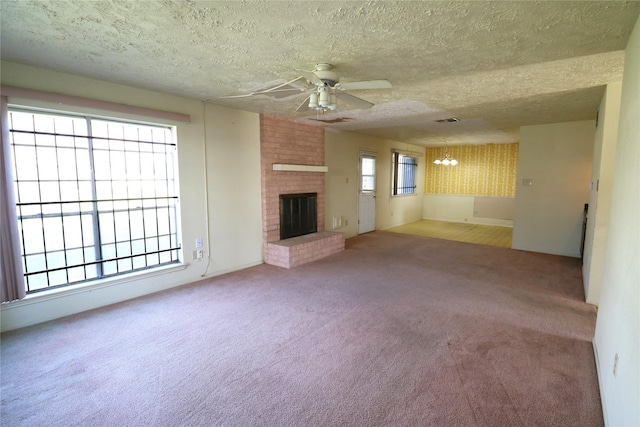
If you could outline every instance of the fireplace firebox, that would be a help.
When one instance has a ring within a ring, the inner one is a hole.
[[[281,240],[313,233],[317,232],[317,193],[301,193],[297,194],[280,194],[280,238]]]

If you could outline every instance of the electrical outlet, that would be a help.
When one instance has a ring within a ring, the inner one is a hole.
[[[201,248],[202,248],[203,244],[202,238],[196,238],[195,241],[195,245],[196,249]]]
[[[198,249],[197,251],[196,249],[196,255],[197,259],[202,259],[203,257],[203,251],[202,249]]]

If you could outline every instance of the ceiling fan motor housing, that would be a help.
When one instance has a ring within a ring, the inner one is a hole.
[[[339,78],[338,74],[330,70],[334,67],[330,64],[326,63],[321,63],[316,65],[314,73],[320,80],[330,87],[334,87],[338,82]]]

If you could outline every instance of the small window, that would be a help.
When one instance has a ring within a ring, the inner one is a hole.
[[[375,192],[375,157],[369,157],[361,156],[361,192]]]
[[[392,195],[401,195],[414,194],[416,187],[416,181],[417,159],[414,157],[407,156],[400,153],[394,152],[392,157],[393,161],[393,172]]]
[[[176,148],[171,127],[108,120],[87,116],[76,116],[12,109],[9,113],[16,205],[26,289],[30,293],[81,282],[86,282],[179,262],[179,249],[177,215],[177,191],[175,170]]]

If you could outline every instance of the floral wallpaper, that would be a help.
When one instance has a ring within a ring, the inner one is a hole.
[[[437,158],[443,158],[445,153],[444,147],[426,148],[425,187],[425,193],[438,194],[485,196],[502,197],[515,197],[519,143],[499,144],[456,146],[449,146],[448,153],[459,162],[456,166],[437,165],[432,162]]]

